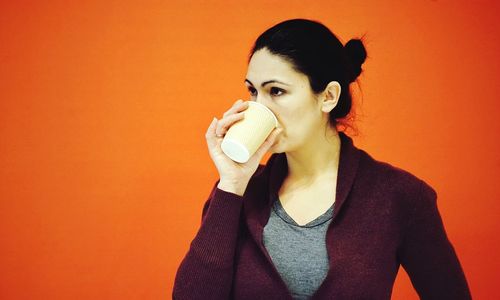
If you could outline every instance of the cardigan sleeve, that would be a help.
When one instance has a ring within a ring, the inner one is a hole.
[[[455,251],[447,236],[437,205],[437,195],[434,189],[422,180],[420,188],[420,196],[417,200],[408,224],[405,236],[399,252],[399,257],[402,265],[408,274],[413,286],[421,299],[472,299],[466,278]]]
[[[172,294],[173,299],[229,299],[233,277],[233,266],[238,234],[243,197],[217,188],[218,181],[213,188],[211,193],[203,208],[201,225],[177,271]]]

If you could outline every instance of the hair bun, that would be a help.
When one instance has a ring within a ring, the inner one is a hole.
[[[354,81],[360,74],[362,70],[361,65],[365,62],[367,54],[364,45],[360,39],[351,39],[345,44],[344,48],[348,57],[351,62],[353,70],[353,77],[350,81]]]

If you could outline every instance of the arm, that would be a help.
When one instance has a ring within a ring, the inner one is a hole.
[[[471,299],[470,291],[463,271],[453,246],[447,236],[437,205],[437,195],[434,189],[422,181],[420,189],[420,196],[417,200],[408,224],[403,242],[398,252],[401,263],[408,274],[413,285],[421,299]]]
[[[219,189],[216,184],[204,205],[202,213],[202,221],[200,229],[191,243],[190,248],[180,265],[176,275],[173,291],[173,299],[229,299],[233,277],[233,266],[238,234],[243,197],[230,192]]]

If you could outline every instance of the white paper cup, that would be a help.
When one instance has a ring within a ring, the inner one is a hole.
[[[244,112],[244,118],[233,124],[228,130],[221,144],[222,151],[231,159],[239,163],[246,163],[251,157],[263,143],[272,131],[279,125],[276,117],[272,111],[264,105],[253,101],[248,101],[249,105],[248,107]]]

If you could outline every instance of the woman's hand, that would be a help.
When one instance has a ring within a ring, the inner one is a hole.
[[[263,143],[246,163],[238,163],[232,160],[222,152],[221,145],[223,136],[232,125],[244,117],[244,112],[248,107],[248,102],[241,100],[237,100],[229,110],[224,113],[221,120],[214,119],[210,125],[205,135],[207,142],[209,153],[219,173],[220,180],[218,187],[223,190],[237,194],[242,196],[252,176],[255,172],[262,158],[268,150],[274,143],[281,130],[276,128],[271,133]]]

